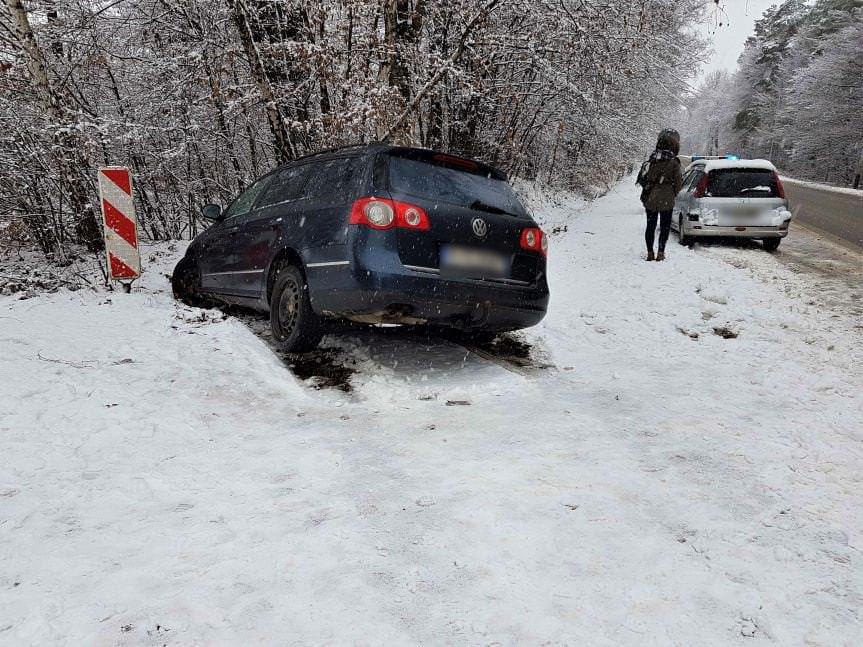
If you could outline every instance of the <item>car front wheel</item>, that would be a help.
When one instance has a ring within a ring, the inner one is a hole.
[[[281,268],[275,281],[270,301],[270,319],[273,336],[285,352],[300,353],[314,349],[322,338],[321,323],[318,317],[311,308],[307,283],[301,270],[292,264]]]
[[[198,307],[206,307],[209,305],[207,301],[200,293],[200,273],[197,262],[192,256],[185,256],[177,263],[171,276],[171,281],[173,296],[177,299],[191,306]]]

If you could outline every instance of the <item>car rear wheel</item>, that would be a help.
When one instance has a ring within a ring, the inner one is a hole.
[[[764,249],[769,252],[773,252],[777,250],[779,246],[782,239],[777,237],[778,238],[769,238],[762,241]]]
[[[322,338],[321,321],[311,308],[306,280],[301,270],[292,264],[281,268],[275,280],[270,301],[270,319],[273,336],[285,352],[296,353],[306,352],[315,348]]]

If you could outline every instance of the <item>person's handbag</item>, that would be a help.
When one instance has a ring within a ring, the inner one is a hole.
[[[647,160],[642,164],[635,184],[643,186],[640,197],[641,204],[646,204],[652,188],[652,184],[646,182],[645,179],[649,170],[650,164],[650,160]]]

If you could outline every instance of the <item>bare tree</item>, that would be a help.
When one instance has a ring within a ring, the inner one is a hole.
[[[197,204],[212,201],[228,202],[243,187],[270,167],[322,148],[383,138],[408,145],[423,145],[479,158],[523,178],[590,192],[618,178],[682,101],[702,46],[688,29],[705,14],[703,0],[601,0],[224,0],[128,0],[104,3],[75,0],[31,0],[26,11],[19,0],[0,2],[0,217],[28,223],[33,241],[47,251],[63,251],[89,239],[83,224],[93,212],[93,167],[98,163],[132,167],[143,236],[156,239],[189,236],[198,231]]]
[[[41,107],[50,119],[53,138],[53,158],[59,168],[59,180],[62,193],[67,199],[75,221],[75,230],[78,241],[94,251],[102,247],[101,231],[97,223],[92,197],[91,167],[84,153],[84,146],[75,124],[74,111],[70,108],[68,98],[50,80],[44,55],[31,27],[27,12],[20,0],[3,0],[11,17],[17,44],[25,59],[33,92]]]

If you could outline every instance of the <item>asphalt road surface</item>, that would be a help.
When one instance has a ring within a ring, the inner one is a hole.
[[[788,178],[782,179],[792,212],[799,221],[810,228],[816,228],[863,249],[863,190],[854,194],[834,191],[798,182]]]

